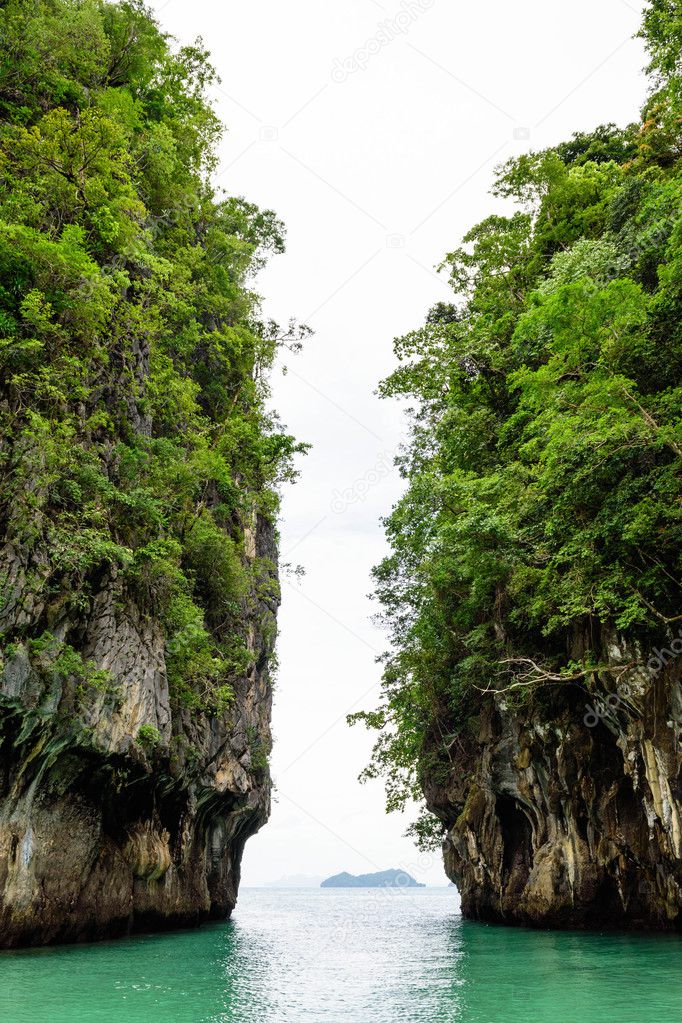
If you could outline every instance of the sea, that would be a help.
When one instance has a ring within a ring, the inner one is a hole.
[[[454,888],[386,889],[243,889],[231,921],[189,931],[150,935],[108,943],[0,953],[0,1023],[438,1023],[675,1023],[682,1020],[682,937],[673,935],[534,931],[463,921]]]

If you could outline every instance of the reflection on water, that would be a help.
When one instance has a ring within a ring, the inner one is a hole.
[[[454,890],[379,891],[327,890],[244,890],[233,922],[192,932],[140,938],[122,943],[0,954],[0,1020],[4,1023],[221,1023],[357,1023],[611,1023],[662,1023],[682,1019],[682,940],[676,936],[606,935],[525,931],[465,923],[458,915]]]

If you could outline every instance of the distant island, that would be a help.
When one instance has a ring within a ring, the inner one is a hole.
[[[323,881],[319,887],[326,888],[371,888],[386,887],[409,888],[425,888],[424,884],[418,882],[410,875],[402,870],[391,869],[375,873],[355,875],[345,872],[335,875]]]

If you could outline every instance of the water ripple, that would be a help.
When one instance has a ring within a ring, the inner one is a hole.
[[[288,1023],[596,1023],[663,1023],[682,1018],[681,940],[678,936],[570,934],[516,930],[465,923],[457,913],[453,889],[377,892],[362,890],[247,890],[243,890],[233,922],[192,932],[144,937],[120,943],[0,954],[0,1018],[3,1023]]]

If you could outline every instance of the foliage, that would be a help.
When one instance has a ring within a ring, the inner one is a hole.
[[[222,711],[231,698],[230,678],[245,668],[247,621],[253,615],[260,565],[247,557],[244,538],[259,516],[272,520],[277,512],[277,484],[293,476],[292,457],[302,449],[266,409],[268,371],[280,345],[305,335],[305,330],[263,324],[250,280],[270,254],[283,251],[283,229],[276,216],[241,199],[218,194],[209,182],[221,128],[204,94],[216,77],[201,43],[177,49],[138,0],[115,4],[101,0],[8,0],[0,8],[0,526],[6,543],[23,551],[45,618],[71,622],[88,611],[104,579],[115,581],[122,599],[160,622],[167,637],[172,692],[190,706]],[[30,619],[16,640],[38,635],[46,623]]]
[[[256,728],[252,726],[247,726],[247,740],[252,769],[259,771],[266,771],[268,768],[270,750],[268,745],[258,733]]]
[[[137,732],[136,740],[137,744],[141,746],[146,752],[152,752],[161,744],[162,738],[159,731],[155,726],[149,725],[142,725]]]
[[[592,685],[609,672],[608,638],[617,633],[634,649],[649,650],[678,618],[682,513],[680,470],[682,463],[682,139],[679,86],[681,27],[678,3],[653,0],[644,23],[655,87],[639,127],[602,127],[549,150],[513,159],[500,169],[493,193],[516,204],[517,212],[493,215],[473,229],[443,263],[455,293],[452,305],[435,307],[424,326],[395,342],[399,366],[382,385],[382,395],[407,399],[411,406],[411,439],[397,459],[408,489],[385,522],[392,553],[375,569],[376,592],[393,649],[385,658],[382,704],[377,711],[354,716],[380,732],[366,777],[387,776],[388,809],[400,808],[427,783],[448,779],[450,751],[494,690],[522,696],[547,683]],[[417,823],[413,834],[429,842],[429,819]]]

